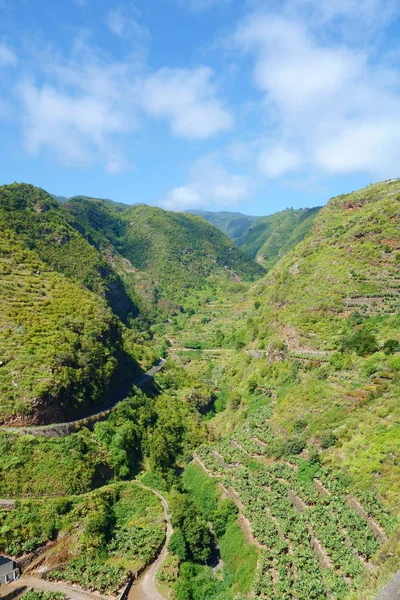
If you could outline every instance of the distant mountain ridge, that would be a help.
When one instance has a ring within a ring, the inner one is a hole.
[[[250,257],[261,265],[267,272],[277,263],[279,259],[301,242],[311,229],[315,218],[321,207],[313,208],[287,209],[265,216],[257,216],[247,215],[241,212],[221,211],[187,210],[184,214],[201,217],[213,225],[228,237]],[[105,203],[115,211],[127,214],[135,206],[146,206],[138,204],[131,205],[115,202],[111,200],[94,198],[79,195],[71,198],[66,198],[62,196],[52,196],[63,203],[70,204],[79,201],[89,201],[96,204]],[[147,206],[149,211],[157,207]]]
[[[221,211],[215,212],[211,211],[193,210],[192,210],[186,212],[193,215],[200,216],[214,225],[224,233],[239,246],[243,245],[245,239],[248,231],[252,224],[257,221],[259,217],[247,215],[239,212]]]
[[[227,235],[253,259],[262,265],[265,270],[270,270],[281,257],[301,242],[311,229],[315,218],[321,207],[300,209],[288,209],[266,216],[251,216],[236,212],[223,211],[219,212],[203,211],[188,211],[202,217],[217,227]]]

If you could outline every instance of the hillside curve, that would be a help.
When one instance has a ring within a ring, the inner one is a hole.
[[[169,506],[167,500],[157,491],[142,484],[136,484],[144,489],[149,490],[159,498],[163,506],[165,522],[167,527],[164,545],[158,557],[145,572],[144,575],[133,584],[129,593],[128,600],[165,600],[164,596],[161,595],[157,588],[156,579],[157,574],[167,555],[169,542],[173,532],[172,526],[169,513]]]
[[[84,426],[89,426],[94,423],[105,419],[110,413],[122,400],[118,399],[113,402],[100,412],[93,413],[83,418],[68,422],[55,423],[48,425],[15,427],[1,426],[0,430],[19,434],[29,434],[35,436],[44,435],[47,437],[65,437],[75,432]],[[162,369],[167,361],[163,358],[159,358],[156,364],[149,370],[134,381],[133,385],[140,388],[144,387],[153,379],[154,375]]]

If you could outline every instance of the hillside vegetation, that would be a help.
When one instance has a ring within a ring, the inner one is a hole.
[[[197,210],[186,211],[194,215],[200,216],[209,222],[214,225],[224,233],[239,246],[243,245],[249,229],[255,221],[258,221],[259,217],[251,216],[237,212],[221,211],[217,212]]]
[[[131,357],[164,352],[169,358],[156,378],[156,388],[151,396],[133,389],[130,397],[118,404],[106,420],[61,440],[0,432],[0,496],[9,497],[27,494],[70,496],[134,477],[168,493],[173,531],[166,561],[157,576],[165,594],[180,600],[371,600],[400,566],[400,464],[399,457],[400,421],[400,180],[392,180],[329,200],[325,208],[274,214],[253,241],[266,243],[267,273],[204,218],[144,206],[114,207],[112,203],[78,197],[59,207],[53,203],[42,212],[41,201],[11,208],[9,202],[21,202],[18,191],[5,189],[2,256],[4,307],[0,332],[8,359],[0,366],[7,400],[4,411],[14,415],[21,399],[36,407],[33,391],[22,395],[20,389],[37,390],[36,376],[52,366],[59,348],[78,348],[71,370],[53,368],[50,375],[58,385],[61,372],[70,389],[76,384],[78,403],[97,395],[81,383],[107,387],[121,363],[118,352]],[[116,536],[120,515],[113,507],[121,497],[104,489],[84,501],[82,534],[92,510],[96,521],[89,529],[96,578],[108,552],[107,565],[114,565],[115,539],[124,550],[133,531]],[[37,524],[43,513],[32,504],[25,529],[23,515],[17,511],[17,528],[0,528],[0,549],[14,545],[19,555],[27,544],[36,548],[55,534]],[[89,262],[75,274],[67,256],[59,258],[51,227],[66,229],[73,248],[88,248]],[[55,576],[92,585],[82,560],[86,551],[82,546]],[[118,316],[121,305],[112,303],[113,288],[109,281],[119,281],[132,308]],[[55,529],[60,532],[77,506],[71,497],[67,509],[51,516]],[[83,317],[76,341],[63,319],[70,310],[72,324]],[[96,279],[97,265],[105,266],[105,282]],[[109,583],[96,579],[96,589],[108,590]],[[136,525],[140,519],[133,505],[128,508]],[[120,563],[112,577],[122,582]],[[11,221],[9,211],[16,210],[17,228]],[[68,332],[64,347],[58,336]],[[107,521],[109,511],[117,520]]]
[[[50,570],[45,577],[51,581],[64,581],[69,584],[77,584],[89,590],[96,590],[103,594],[116,594],[127,581],[130,573],[153,561],[165,537],[165,529],[161,503],[151,492],[131,483],[105,486],[100,490],[80,496],[53,499],[20,501],[14,511],[0,511],[2,526],[0,534],[0,545],[8,554],[16,555],[28,552],[49,540],[55,542],[46,558]],[[27,513],[31,516],[28,524],[26,518]]]
[[[230,281],[251,280],[262,275],[262,270],[250,260],[225,235],[202,219],[192,215],[169,212],[158,208],[144,205],[125,206],[106,201],[77,197],[69,200],[65,205],[79,223],[86,238],[100,250],[107,261],[120,275],[131,296],[144,312],[150,313],[153,320],[157,318],[155,309],[163,314],[193,305],[193,300],[200,294],[213,293],[218,286]]]
[[[1,314],[0,339],[0,420],[20,418],[41,421],[66,412],[67,407],[79,412],[80,407],[101,401],[116,372],[118,360],[124,354],[121,328],[105,301],[107,289],[107,268],[91,248],[60,215],[58,205],[43,192],[29,186],[9,186],[0,190],[0,275],[1,279],[0,296]]]
[[[128,224],[119,250],[131,263],[136,268],[149,274],[153,281],[153,294],[154,300],[168,302],[172,300],[185,303],[196,290],[211,291],[219,285],[230,281],[249,280],[261,276],[262,270],[248,259],[230,240],[215,227],[206,222],[202,218],[186,214],[168,212],[158,208],[141,205],[132,207],[123,213],[122,218]]]
[[[191,213],[202,217],[217,227],[229,237],[252,259],[256,260],[267,272],[277,263],[279,259],[301,242],[310,231],[320,207],[308,209],[287,209],[268,216],[253,217],[241,213],[198,211],[190,211]]]
[[[231,294],[207,303],[188,320],[177,318],[171,326],[173,339],[171,351],[185,368],[216,387],[214,417],[210,422],[211,437],[219,442],[196,451],[205,469],[232,493],[244,512],[260,545],[260,560],[255,578],[258,598],[372,598],[400,565],[398,510],[400,495],[399,447],[400,339],[399,333],[400,181],[384,182],[332,200],[318,213],[311,232],[299,245],[280,260],[267,276],[250,288],[247,297]]]
[[[156,358],[149,332],[149,324],[195,303],[198,295],[212,293],[217,284],[260,275],[261,270],[236,248],[226,236],[200,218],[172,213],[145,206],[128,207],[105,200],[76,197],[61,204],[43,190],[23,183],[0,187],[1,279],[0,301],[2,308],[0,319],[1,354],[0,359],[0,421],[20,423],[32,422],[43,423],[78,415],[116,395],[123,397],[138,370],[137,360],[145,367]]]
[[[258,218],[250,227],[240,245],[245,252],[259,263],[268,271],[277,263],[279,259],[301,242],[310,231],[314,221],[320,209],[320,207],[309,209],[289,209],[267,216]]]

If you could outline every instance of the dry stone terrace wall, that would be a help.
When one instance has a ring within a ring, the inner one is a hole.
[[[23,435],[27,434],[35,436],[43,436],[47,438],[62,438],[77,432],[84,427],[91,429],[96,423],[106,419],[119,402],[118,400],[111,406],[104,410],[84,418],[69,422],[40,426],[18,427],[0,427],[1,430],[15,434]],[[135,382],[135,386],[145,389],[153,380],[154,375],[164,367],[166,360],[161,357],[155,365]]]

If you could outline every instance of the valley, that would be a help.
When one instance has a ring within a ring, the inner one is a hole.
[[[24,184],[0,187],[0,455],[0,497],[15,501],[15,507],[0,503],[0,552],[22,561],[31,553],[46,548],[39,574],[46,580],[72,585],[116,599],[132,573],[152,565],[132,586],[129,599],[161,598],[181,600],[332,600],[372,600],[400,567],[400,416],[398,400],[400,391],[400,182],[394,179],[331,200],[322,208],[283,212],[256,220],[236,214],[230,226],[217,215],[218,226],[247,237],[239,246],[200,216],[170,212],[143,205],[127,206],[80,196],[60,203],[44,191]],[[58,437],[42,435],[63,423],[75,425]],[[211,558],[220,555],[216,569]]]

